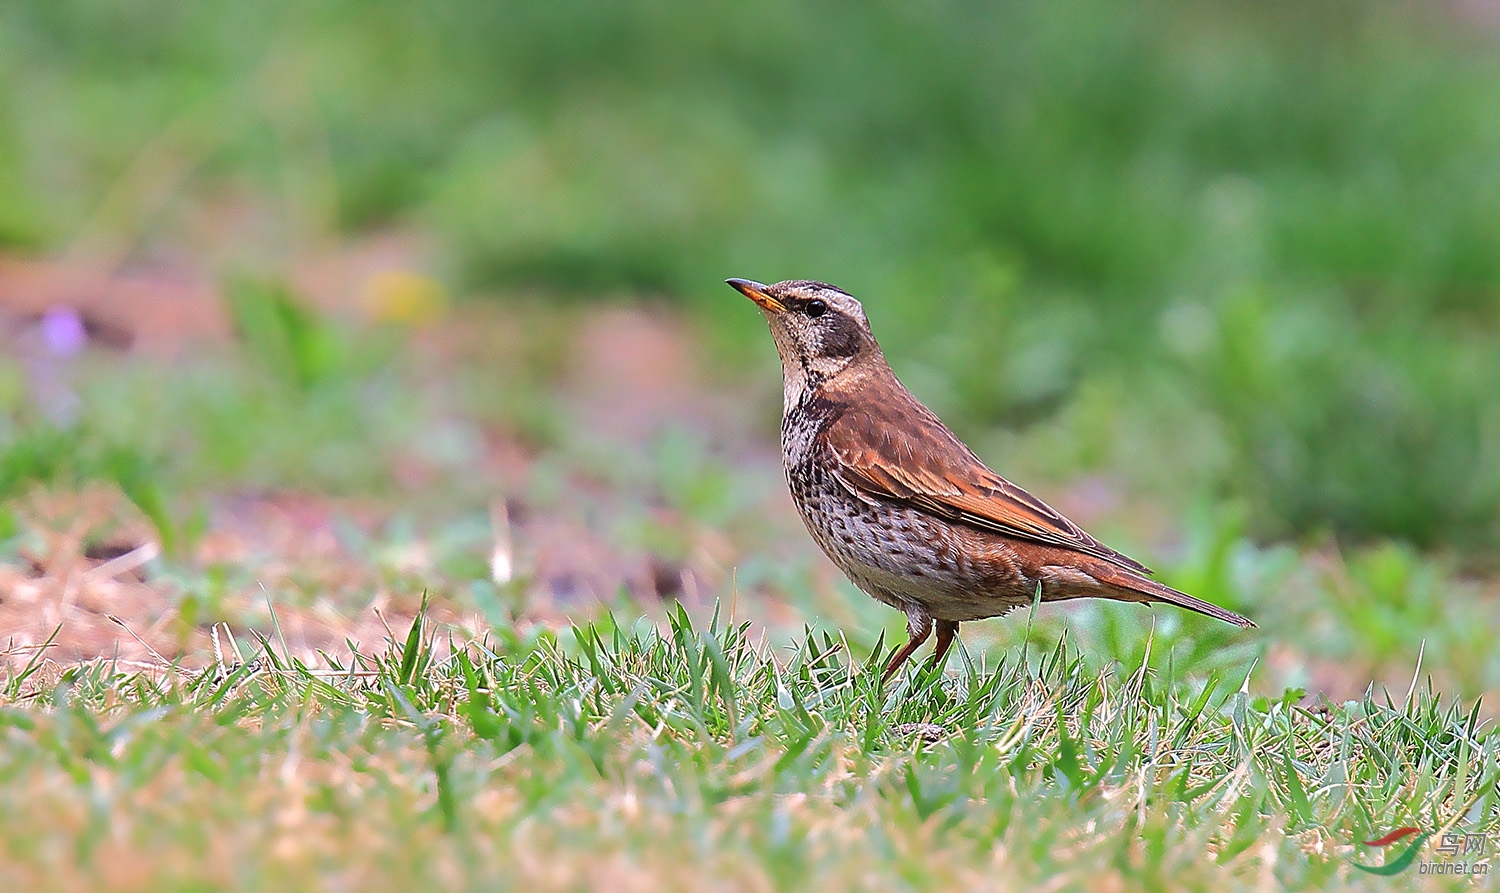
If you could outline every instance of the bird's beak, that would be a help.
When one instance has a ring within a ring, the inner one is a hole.
[[[732,278],[725,281],[731,286],[749,298],[766,311],[774,313],[782,313],[787,309],[784,304],[767,293],[768,287],[760,283],[744,279]]]

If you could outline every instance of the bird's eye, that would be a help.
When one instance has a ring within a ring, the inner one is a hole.
[[[805,313],[810,317],[818,317],[824,314],[828,309],[827,303],[819,299],[813,299],[806,304],[805,309]]]

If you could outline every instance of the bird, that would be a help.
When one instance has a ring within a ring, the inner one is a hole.
[[[829,558],[860,590],[905,614],[909,641],[889,658],[880,680],[886,683],[936,630],[932,665],[941,665],[963,622],[998,616],[1039,599],[1049,601],[1089,597],[1174,605],[1243,627],[1256,626],[1250,619],[1152,580],[1150,568],[1104,545],[1053,508],[990,469],[899,381],[878,345],[860,301],[839,287],[813,280],[788,280],[769,285],[736,277],[725,281],[757,305],[769,324],[783,368],[783,411],[779,442],[790,495],[809,533]]]

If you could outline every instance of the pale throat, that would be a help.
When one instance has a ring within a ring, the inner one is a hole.
[[[807,398],[811,389],[845,374],[854,374],[848,371],[852,361],[846,358],[813,357],[806,360],[800,357],[783,358],[783,415],[789,414],[792,410]]]
[[[816,353],[820,345],[811,345],[811,356],[807,351],[808,346],[801,343],[791,334],[779,330],[773,326],[773,334],[783,366],[783,411],[785,415],[805,399],[810,389],[822,382],[827,382],[844,372],[852,363],[853,357],[835,357],[823,356]]]
[[[771,328],[783,369],[784,398],[783,405],[783,415],[787,414],[799,403],[809,386],[807,371],[803,364],[800,350],[794,338],[773,323]]]
[[[799,403],[808,389],[808,379],[807,372],[798,360],[793,358],[791,362],[783,362],[784,395],[783,408],[784,415],[790,413]]]

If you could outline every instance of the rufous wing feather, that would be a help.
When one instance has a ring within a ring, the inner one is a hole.
[[[886,402],[847,407],[823,433],[829,448],[835,453],[844,483],[857,494],[902,502],[943,519],[1042,544],[1066,548],[1094,556],[1137,573],[1150,574],[1149,568],[1103,545],[1057,511],[991,470],[929,411],[903,389],[896,390]]]

